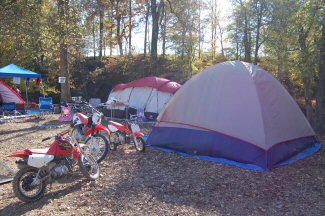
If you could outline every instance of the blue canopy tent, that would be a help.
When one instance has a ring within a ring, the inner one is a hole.
[[[4,78],[13,77],[18,77],[26,79],[26,92],[27,106],[28,104],[28,99],[27,86],[27,82],[29,82],[29,79],[40,79],[41,77],[41,75],[39,74],[24,68],[18,66],[14,64],[10,64],[6,66],[1,68],[0,69],[0,77],[6,77]]]

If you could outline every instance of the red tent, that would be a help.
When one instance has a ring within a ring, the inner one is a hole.
[[[17,92],[12,89],[12,88],[2,81],[0,79],[0,97],[3,103],[8,103],[13,102],[17,104],[25,103],[25,102]]]

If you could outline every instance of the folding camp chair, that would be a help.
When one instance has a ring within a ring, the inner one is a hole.
[[[138,122],[142,122],[146,120],[146,118],[144,114],[144,109],[142,108],[138,108],[137,111],[138,112],[134,115],[130,114],[130,120],[136,121]]]
[[[53,114],[54,112],[54,108],[52,100],[52,98],[50,97],[44,98],[46,97],[40,97],[39,100],[39,107],[41,114]]]
[[[1,109],[3,117],[4,118],[8,116],[15,116],[20,113],[16,110],[16,104],[13,102],[9,102],[11,103],[3,103],[1,107]]]

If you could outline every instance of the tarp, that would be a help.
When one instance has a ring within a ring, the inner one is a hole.
[[[113,89],[112,92],[120,91],[126,89],[126,88],[139,87],[149,87],[154,88],[162,92],[166,92],[174,94],[181,86],[179,83],[175,82],[169,80],[164,78],[151,76],[152,77],[147,77],[132,81],[132,82],[125,84],[124,83],[116,85]]]
[[[4,82],[0,80],[0,96],[3,103],[8,103],[13,102],[17,104],[18,103],[25,103],[25,102],[17,92],[16,92],[5,83]]]
[[[164,78],[156,77],[146,77],[141,79],[133,81],[129,83],[123,84],[119,84],[115,86],[109,95],[108,100],[108,105],[114,99],[120,102],[120,105],[116,104],[112,104],[109,108],[115,110],[124,110],[126,106],[136,109],[143,109],[146,116],[156,116],[152,118],[154,118],[161,112],[170,99],[174,94],[182,85]]]
[[[155,146],[172,149],[194,155],[206,156],[233,160],[238,162],[256,165],[266,169],[274,168],[294,155],[311,146],[317,141],[313,130],[297,104],[280,82],[265,70],[255,65],[238,61],[228,61],[213,66],[206,69],[186,82],[174,96],[158,117],[158,124],[153,129],[148,139],[148,143]]]
[[[11,64],[1,68],[0,71],[0,77],[13,77],[30,78],[35,78],[33,79],[41,78],[41,75],[32,71],[25,69],[14,64]]]

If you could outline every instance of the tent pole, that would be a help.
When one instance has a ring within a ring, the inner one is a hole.
[[[25,82],[26,90],[26,95],[27,105],[27,109],[29,105],[28,96],[28,91],[27,82]]]
[[[41,82],[42,92],[44,98],[45,98],[44,87],[43,82]]]

